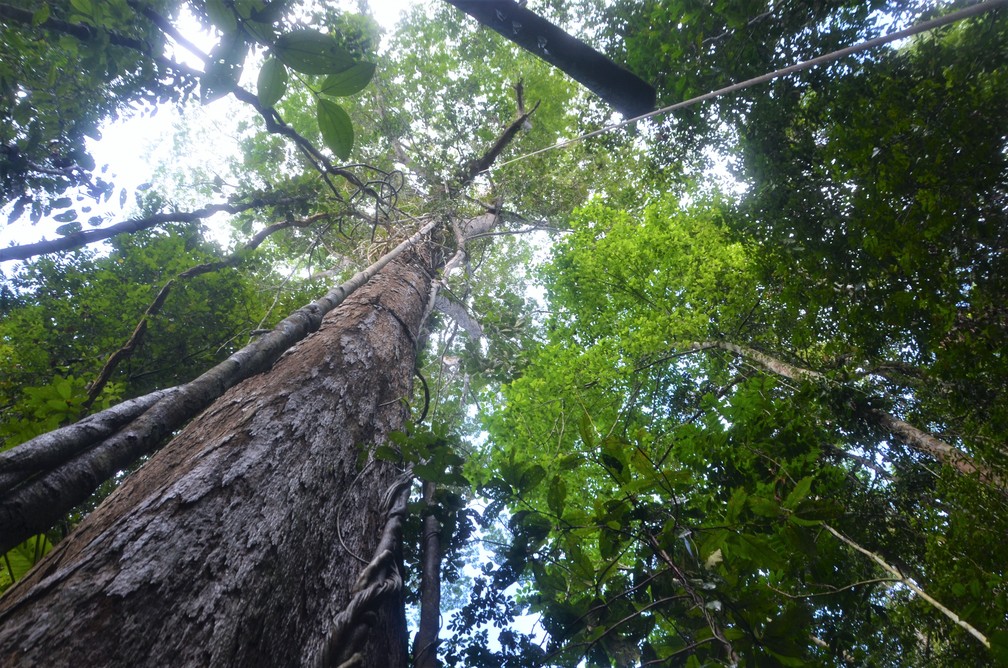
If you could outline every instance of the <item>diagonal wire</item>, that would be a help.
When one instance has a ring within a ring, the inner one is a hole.
[[[625,127],[641,120],[661,115],[764,83],[774,79],[838,60],[846,56],[872,49],[890,42],[906,38],[995,10],[1008,4],[1008,0],[987,0],[946,15],[918,23],[908,28],[869,40],[753,78],[740,82],[601,128],[576,137],[496,164],[493,168],[501,168],[537,155],[569,146],[575,143]],[[486,173],[490,168],[482,170]]]

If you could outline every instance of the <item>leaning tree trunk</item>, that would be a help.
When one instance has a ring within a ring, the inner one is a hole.
[[[334,621],[350,600],[353,583],[375,550],[386,519],[381,509],[382,496],[399,473],[393,465],[375,460],[362,466],[361,452],[400,428],[406,420],[419,331],[434,263],[428,246],[397,259],[326,318],[321,329],[286,353],[269,372],[248,379],[227,392],[117,490],[23,580],[0,599],[0,666],[297,666],[317,663]],[[366,666],[406,666],[406,630],[401,597],[393,595],[381,602],[363,652]]]

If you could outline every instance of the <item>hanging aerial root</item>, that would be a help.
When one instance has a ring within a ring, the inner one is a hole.
[[[350,668],[363,662],[363,648],[366,643],[368,632],[377,620],[377,611],[386,596],[397,594],[402,589],[402,578],[399,572],[397,556],[401,553],[401,536],[413,476],[411,470],[407,470],[391,484],[382,500],[381,510],[387,517],[381,538],[371,561],[363,568],[352,589],[352,598],[336,617],[325,643],[314,664],[318,668]]]

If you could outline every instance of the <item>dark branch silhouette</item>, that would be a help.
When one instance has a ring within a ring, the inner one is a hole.
[[[559,27],[512,0],[446,0],[451,4],[522,48],[561,70],[596,94],[612,107],[627,117],[635,117],[654,110],[656,94],[652,86],[580,40],[568,34]]]
[[[0,249],[0,261],[15,260],[22,260],[38,255],[74,249],[125,233],[129,233],[152,228],[162,224],[174,222],[193,222],[219,212],[225,212],[233,214],[256,208],[271,206],[287,206],[304,201],[304,197],[270,199],[258,197],[241,203],[223,203],[210,205],[194,211],[160,213],[142,218],[135,218],[100,229],[76,232],[54,239]]]

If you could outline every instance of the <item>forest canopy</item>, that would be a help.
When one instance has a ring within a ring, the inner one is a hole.
[[[1003,2],[552,0],[418,3],[384,26],[367,3],[246,0],[9,0],[0,4],[0,212],[8,245],[0,254],[0,662],[59,663],[80,641],[97,665],[137,665],[153,657],[179,665],[654,666],[998,666],[1008,662],[1008,24]],[[121,121],[175,114],[171,153],[138,181],[94,160],[95,141]],[[654,105],[659,112],[626,124],[617,100],[619,77],[638,97],[622,111]],[[837,52],[917,25],[908,36],[841,55]],[[563,55],[600,64],[593,80]],[[177,632],[130,622],[142,612]],[[63,610],[88,610],[61,630]],[[823,63],[766,77],[823,55]]]

